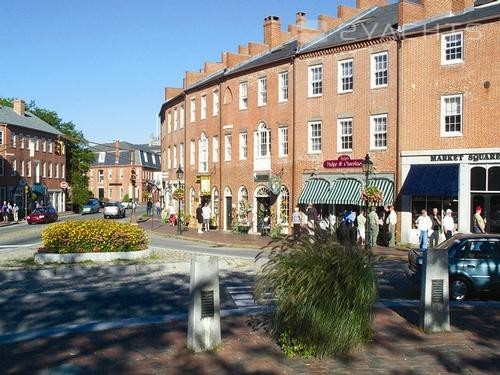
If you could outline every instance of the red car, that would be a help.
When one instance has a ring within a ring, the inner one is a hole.
[[[58,220],[58,215],[56,210],[52,207],[37,207],[32,213],[27,216],[27,220],[28,224],[46,223],[55,222]]]

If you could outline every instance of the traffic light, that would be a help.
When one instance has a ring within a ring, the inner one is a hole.
[[[136,179],[137,175],[135,169],[132,169],[131,172],[131,176],[130,180],[133,187],[137,186],[136,185]]]
[[[56,155],[61,155],[62,153],[62,142],[60,141],[55,141],[55,151],[54,151]]]

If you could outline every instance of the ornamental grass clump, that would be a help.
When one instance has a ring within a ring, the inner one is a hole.
[[[318,235],[306,236],[297,244],[293,242],[286,242],[272,249],[269,259],[258,276],[255,288],[257,299],[263,299],[271,295],[274,299],[274,309],[271,321],[271,329],[284,353],[291,356],[295,355],[321,357],[338,353],[347,353],[362,344],[370,341],[372,337],[371,323],[373,316],[373,305],[377,297],[377,281],[373,256],[356,247],[345,247],[340,245],[330,236],[317,230]]]
[[[80,221],[75,220],[54,224],[50,226],[42,232],[42,236],[43,246],[42,251],[46,252],[63,254],[68,253],[110,252],[122,252],[142,250],[148,248],[149,240],[146,233],[141,227],[119,222],[99,219]]]

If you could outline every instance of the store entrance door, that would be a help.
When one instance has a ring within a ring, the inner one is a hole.
[[[479,205],[483,208],[482,214],[486,221],[486,232],[491,233],[500,234],[500,194],[479,194],[475,193],[477,194],[472,194],[471,201],[472,204],[470,212],[471,212],[471,218],[475,211],[475,207]],[[471,221],[471,225],[472,227],[472,219]],[[471,226],[471,232],[473,231]]]

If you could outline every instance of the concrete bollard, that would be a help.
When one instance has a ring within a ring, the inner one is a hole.
[[[198,352],[215,349],[221,344],[220,311],[219,277],[218,258],[214,256],[197,256],[192,258],[191,263],[190,294],[188,321],[188,349]]]
[[[448,251],[440,249],[427,249],[424,255],[422,272],[420,306],[420,328],[425,332],[437,332],[450,331],[449,291]]]

